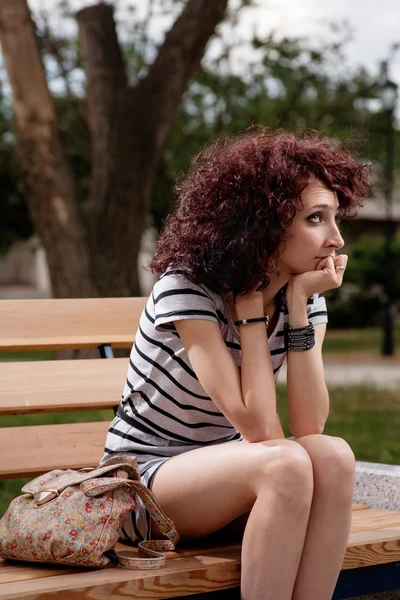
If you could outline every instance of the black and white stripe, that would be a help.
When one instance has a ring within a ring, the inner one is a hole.
[[[107,437],[104,458],[108,458],[110,454],[136,454],[141,469],[150,468],[171,457],[206,444],[214,444],[241,439],[240,435],[231,425],[202,387],[175,328],[174,321],[185,319],[200,319],[209,320],[217,324],[227,348],[231,353],[237,365],[241,366],[240,336],[232,321],[228,305],[220,295],[214,293],[203,285],[192,284],[181,271],[170,269],[156,283],[144,309],[131,353],[126,381],[117,415],[110,427]],[[269,341],[273,369],[276,381],[286,354],[284,343],[284,323],[288,320],[284,289],[280,295],[280,309],[278,321]],[[327,316],[325,300],[322,295],[315,294],[307,300],[308,319],[314,324],[326,322]]]

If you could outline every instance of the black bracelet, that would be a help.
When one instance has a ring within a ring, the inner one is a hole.
[[[315,330],[313,324],[309,322],[309,326],[295,328],[291,327],[288,323],[285,323],[284,329],[285,341],[285,346],[288,351],[305,351],[311,349],[315,344]]]
[[[263,317],[254,318],[246,319],[235,321],[235,326],[245,325],[246,324],[256,322],[265,322],[266,327],[268,326],[269,320],[268,315],[264,315]]]

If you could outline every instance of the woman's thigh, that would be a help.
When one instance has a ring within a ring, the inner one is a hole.
[[[309,487],[312,482],[312,466],[308,454],[300,445],[288,440],[272,440],[260,443],[234,442],[201,448],[173,457],[162,465],[155,476],[152,485],[152,490],[168,516],[174,521],[178,531],[183,539],[207,536],[223,528],[239,533],[244,527],[248,514],[261,490],[272,489],[284,493],[283,487],[288,486],[287,495],[288,499],[293,496],[292,490],[302,484]]]

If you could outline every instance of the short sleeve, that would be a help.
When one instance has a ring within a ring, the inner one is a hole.
[[[323,294],[315,294],[310,297],[307,304],[307,308],[308,318],[311,323],[315,325],[322,323],[327,323],[328,319],[328,315],[327,311],[326,302]]]
[[[153,289],[153,295],[155,322],[154,323],[155,329],[159,331],[171,330],[175,329],[173,322],[177,320],[192,319],[198,319],[209,320],[218,324],[217,307],[213,294],[206,286],[199,284],[195,284],[188,280],[183,274],[179,274],[173,271],[167,272],[156,283]]]

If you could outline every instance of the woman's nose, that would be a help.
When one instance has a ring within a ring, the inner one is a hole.
[[[335,223],[335,226],[334,226],[327,244],[327,246],[334,246],[336,250],[337,249],[341,249],[344,245],[344,241],[342,237],[339,229]]]

